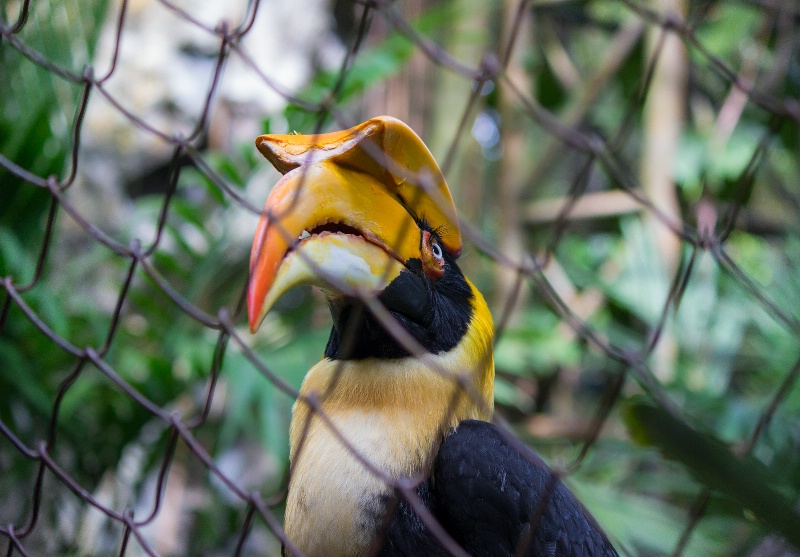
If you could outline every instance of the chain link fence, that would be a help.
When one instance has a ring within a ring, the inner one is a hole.
[[[800,235],[800,4],[774,1],[414,1],[209,3],[214,9],[169,0],[105,2],[5,1],[0,12],[0,55],[5,79],[0,118],[2,312],[0,316],[0,534],[10,555],[279,555],[286,484],[288,413],[303,374],[322,352],[329,324],[316,294],[305,290],[287,297],[254,338],[246,331],[243,306],[248,250],[262,204],[276,177],[250,145],[257,133],[345,129],[382,112],[405,119],[432,148],[454,193],[465,237],[464,270],[486,294],[496,319],[497,419],[541,452],[596,516],[624,555],[792,555],[800,474],[800,320]],[[661,411],[655,427],[630,408],[647,399]],[[160,49],[174,33],[186,67]],[[415,506],[413,488],[397,481],[394,489]],[[772,497],[773,509],[760,507],[761,497]]]

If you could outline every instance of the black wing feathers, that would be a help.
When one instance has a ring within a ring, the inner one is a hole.
[[[432,478],[418,486],[417,493],[421,502],[436,518],[458,544],[475,557],[619,557],[592,517],[538,456],[525,447],[509,441],[495,425],[485,422],[468,420],[460,423],[456,430],[445,439],[436,458]],[[410,504],[401,497],[391,501],[384,501],[386,509],[394,512],[379,538],[382,542],[378,555],[382,557],[437,557],[450,555],[420,519]]]
[[[493,424],[470,420],[462,422],[443,442],[436,460],[433,483],[433,506],[440,521],[456,540],[467,550],[477,556],[590,557],[617,557],[616,552],[593,519],[566,487],[533,452],[524,448],[525,455],[509,442]]]
[[[380,557],[447,557],[452,554],[444,548],[434,534],[429,530],[413,508],[404,498],[397,496],[384,502],[388,510],[395,509],[384,532],[379,532],[380,540],[380,551],[376,554]],[[430,480],[420,484],[417,488],[417,495],[424,506],[435,513]]]

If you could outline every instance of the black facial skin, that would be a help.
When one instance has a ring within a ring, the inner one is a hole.
[[[454,259],[443,249],[445,264],[444,275],[434,282],[424,274],[420,259],[412,259],[406,262],[406,269],[380,294],[379,299],[403,328],[420,344],[431,353],[437,354],[449,351],[460,341],[466,331],[472,316],[472,292]],[[340,298],[330,303],[334,324],[324,355],[333,360],[358,360],[372,357],[381,358],[403,358],[411,355],[363,304],[360,300],[352,298]],[[424,223],[420,227],[428,229]]]

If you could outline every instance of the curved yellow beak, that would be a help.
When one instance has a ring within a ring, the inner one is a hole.
[[[266,202],[252,246],[247,301],[250,330],[254,332],[276,300],[289,289],[299,284],[313,284],[330,292],[353,295],[366,291],[380,292],[403,270],[408,260],[420,257],[420,221],[424,221],[439,234],[443,246],[455,257],[461,252],[461,237],[453,201],[442,173],[424,143],[407,125],[392,117],[377,117],[345,131],[314,135],[264,135],[256,139],[257,148],[284,176],[273,189]]]

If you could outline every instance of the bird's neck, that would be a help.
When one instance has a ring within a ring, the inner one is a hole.
[[[387,478],[427,476],[434,456],[444,435],[464,419],[489,419],[492,409],[494,368],[491,345],[491,320],[470,329],[456,348],[427,362],[414,358],[387,360],[371,358],[359,360],[323,360],[308,372],[301,389],[301,396],[294,409],[290,435],[292,468],[286,516],[286,533],[308,555],[356,555],[366,552],[378,527],[391,490],[386,483]],[[317,400],[323,415],[318,415],[305,400]]]

